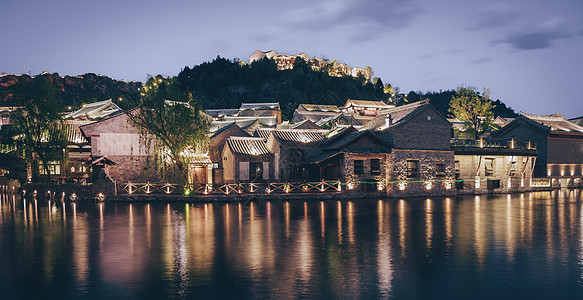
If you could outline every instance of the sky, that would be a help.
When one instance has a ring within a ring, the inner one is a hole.
[[[556,112],[569,118],[583,116],[582,86],[583,80],[583,1],[578,0],[436,1],[404,0],[361,0],[309,1],[249,0],[245,1],[151,0],[90,0],[0,0],[0,72],[15,74],[27,73],[35,75],[45,71],[62,75],[101,74],[117,79],[145,81],[148,74],[175,76],[186,66],[190,67],[213,59],[217,56],[245,61],[256,50],[293,54],[304,52],[310,56],[323,57],[357,67],[372,66],[375,76],[400,88],[400,92],[450,90],[462,85],[489,88],[493,99],[499,99],[515,110],[533,114],[551,114]]]

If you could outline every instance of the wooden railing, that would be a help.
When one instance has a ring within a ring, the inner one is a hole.
[[[531,186],[534,187],[550,187],[551,185],[551,179],[549,178],[532,178],[532,181]]]
[[[296,182],[275,183],[268,182],[262,183],[232,183],[217,185],[206,184],[200,185],[183,187],[177,184],[165,183],[141,183],[129,182],[116,184],[117,194],[129,194],[127,195],[141,194],[152,195],[150,194],[182,195],[199,194],[199,195],[222,194],[226,195],[235,194],[255,194],[288,193],[325,192],[339,192],[346,188],[351,189],[353,185],[340,182],[341,181],[323,181],[317,182],[295,183]]]
[[[516,140],[502,141],[497,141],[478,139],[480,140],[466,139],[451,139],[450,143],[453,148],[495,148],[510,149],[533,150],[537,150],[537,145],[533,142],[521,142]]]

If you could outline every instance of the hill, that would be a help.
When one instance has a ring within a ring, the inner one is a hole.
[[[454,94],[453,90],[434,92],[409,92],[407,95],[384,93],[389,90],[395,91],[390,84],[383,84],[382,79],[376,78],[372,82],[363,77],[344,76],[340,77],[330,76],[328,70],[312,69],[305,60],[299,59],[295,62],[292,69],[279,70],[275,61],[267,58],[260,59],[249,64],[233,60],[218,57],[212,61],[185,68],[176,76],[181,88],[191,92],[203,108],[238,108],[243,102],[280,102],[284,117],[290,118],[299,103],[306,103],[343,105],[347,99],[381,100],[387,102],[394,102],[398,105],[429,98],[431,102],[444,116],[448,116],[449,102]],[[45,77],[55,89],[64,106],[78,107],[83,103],[89,103],[112,98],[116,100],[120,97],[132,99],[139,97],[139,90],[142,86],[141,82],[115,80],[106,76],[89,73],[77,76],[61,76],[57,73],[44,73],[36,76]],[[16,75],[2,74],[0,78],[0,106],[14,105],[15,94],[19,88],[25,88],[34,78],[28,75]],[[515,112],[501,101],[496,99],[494,112],[496,116],[511,117],[516,116]],[[154,78],[150,78],[146,84],[153,84]]]
[[[41,74],[33,77],[27,74],[21,75],[16,75],[4,74],[0,76],[0,106],[13,105],[19,105],[14,102],[19,89],[24,88],[31,83],[34,77],[43,77],[54,87],[64,106],[78,107],[83,103],[90,103],[111,98],[124,97],[137,97],[139,88],[142,86],[142,82],[129,82],[113,79],[106,76],[89,73],[77,76],[66,76],[62,77],[57,73],[49,73],[45,72]]]

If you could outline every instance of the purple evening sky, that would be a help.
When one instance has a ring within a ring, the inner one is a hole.
[[[465,1],[364,0],[314,1],[269,1],[259,0],[237,1],[189,1],[171,0],[163,1],[11,0],[0,0],[0,72],[37,74],[43,71],[74,75],[92,72],[120,79],[145,81],[147,74],[175,75],[186,65],[190,66],[211,60],[218,55],[245,60],[257,49],[293,54],[304,52],[311,56],[327,57],[358,67],[372,66],[377,77],[400,88],[402,92],[453,89],[462,84],[491,88],[493,98],[499,98],[516,110],[537,114],[559,113],[571,117],[583,116],[583,103],[580,88],[583,81],[583,24],[579,15],[583,12],[583,2],[578,0],[538,1],[534,0],[489,2],[473,0]]]

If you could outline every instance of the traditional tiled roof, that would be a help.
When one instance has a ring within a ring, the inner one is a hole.
[[[381,110],[376,117],[364,125],[360,130],[383,130],[389,127],[389,122],[391,127],[396,126],[405,122],[411,118],[416,115],[430,105],[428,100],[424,100],[388,109]]]
[[[234,122],[231,122],[219,128],[212,134],[211,139],[217,136],[233,127],[238,127],[241,129],[243,129],[238,124]]]
[[[261,110],[276,109],[280,109],[280,106],[278,102],[274,102],[276,103],[242,103],[240,107],[240,110]]]
[[[240,109],[206,109],[205,112],[206,113],[210,116],[216,118],[220,118],[226,116],[235,116],[238,114],[239,110]]]
[[[242,123],[251,121],[253,122],[249,124],[255,123],[254,122],[258,121],[264,126],[276,126],[277,124],[277,116],[273,116],[269,115],[271,116],[244,117],[240,117],[230,116],[225,117],[225,121],[232,122],[236,122],[242,129],[244,125]]]
[[[318,125],[317,125],[312,121],[308,119],[306,119],[304,120],[294,124],[291,124],[290,127],[292,129],[320,129]]]
[[[266,140],[272,135],[280,142],[289,143],[303,143],[305,144],[323,140],[328,130],[314,129],[269,129],[261,128],[257,130],[257,135],[262,138]]]
[[[354,106],[370,107],[381,108],[389,108],[394,107],[393,105],[389,105],[381,101],[360,100],[348,99],[344,107],[348,107],[351,103]]]
[[[88,142],[83,135],[80,129],[80,126],[92,123],[92,121],[84,121],[68,120],[66,121],[65,122],[65,133],[69,142],[69,143],[76,144],[83,144],[88,143]]]
[[[65,116],[64,119],[81,119],[96,120],[104,118],[109,116],[117,112],[122,111],[111,99],[102,101],[88,104],[86,104],[80,109],[76,111],[70,113]]]
[[[542,115],[538,115],[528,114],[521,112],[521,115],[550,128],[551,132],[555,132],[558,133],[562,132],[571,133],[571,132],[578,133],[583,133],[583,127],[573,123],[565,119],[565,117],[556,113],[552,115],[548,115],[546,116]]]
[[[341,111],[339,107],[335,105],[329,105],[309,104],[300,104],[297,109],[299,111],[320,112],[331,112],[340,113]]]
[[[317,163],[342,153],[351,153],[374,154],[389,153],[390,149],[387,144],[378,137],[372,131],[354,131],[354,129],[349,127],[342,132],[326,140],[320,142],[308,152],[307,159],[309,163]],[[371,144],[356,144],[360,138],[365,136],[369,138],[374,142]]]
[[[271,151],[267,147],[264,138],[250,137],[229,137],[227,140],[227,145],[233,154],[238,155],[251,155],[255,156],[260,155],[272,155]]]
[[[339,123],[342,125],[362,125],[363,123],[362,121],[357,119],[356,116],[349,114],[340,113],[338,114],[330,117],[324,118],[321,119],[316,122],[316,125],[321,126],[323,126],[327,124],[332,122]],[[373,118],[367,118],[365,122],[364,123],[368,122],[368,121]]]

